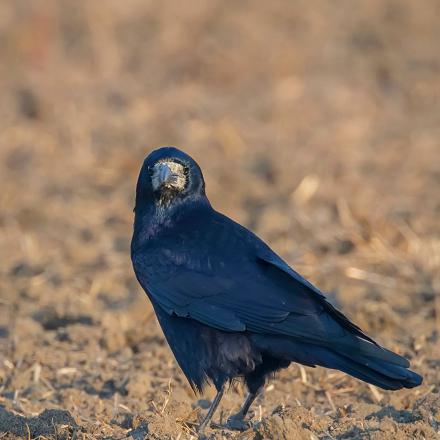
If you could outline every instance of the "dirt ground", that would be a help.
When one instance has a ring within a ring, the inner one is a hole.
[[[143,156],[159,145],[177,145],[193,155],[205,172],[208,194],[214,206],[257,232],[292,265],[330,295],[351,318],[384,345],[410,358],[414,370],[424,375],[422,387],[387,393],[335,371],[292,366],[272,380],[252,409],[253,428],[240,434],[215,426],[207,431],[211,439],[432,439],[440,437],[440,19],[438,0],[290,1],[212,1],[158,2],[142,0],[0,0],[0,438],[81,439],[190,439],[215,391],[195,397],[169,351],[148,301],[134,279],[129,256],[134,188]],[[228,392],[214,420],[218,426],[239,406],[245,392],[238,383]]]

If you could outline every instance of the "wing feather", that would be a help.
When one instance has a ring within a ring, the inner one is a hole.
[[[150,244],[151,250],[133,255],[133,262],[138,279],[153,301],[170,314],[194,319],[206,325],[228,332],[240,332],[249,331],[257,333],[286,336],[302,341],[342,350],[359,349],[366,353],[374,353],[378,345],[330,304],[319,290],[290,267],[256,236],[238,224],[218,214],[214,220],[192,225],[195,234],[175,234],[167,240],[162,237],[159,245]],[[385,350],[382,354],[392,362],[399,364],[404,362],[401,357]]]

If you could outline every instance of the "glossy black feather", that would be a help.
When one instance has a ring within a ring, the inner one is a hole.
[[[238,376],[244,376],[250,388],[261,386],[266,375],[295,361],[307,365],[320,365],[341,370],[370,383],[389,389],[417,386],[422,378],[406,368],[410,365],[406,359],[381,347],[327,301],[320,291],[291,268],[261,240],[251,232],[213,209],[205,195],[203,178],[199,167],[190,157],[175,148],[159,149],[146,159],[138,181],[135,215],[135,226],[132,244],[132,261],[137,278],[150,297],[165,335],[176,358],[193,387],[200,390],[209,379],[218,387],[226,381]],[[182,161],[188,168],[189,183],[186,191],[163,201],[152,189],[148,176],[149,169],[154,162],[165,157]]]

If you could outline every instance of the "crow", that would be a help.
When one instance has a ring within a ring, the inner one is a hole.
[[[134,229],[131,245],[131,257],[136,277],[150,299],[160,325],[177,362],[195,392],[202,392],[207,383],[215,384],[217,394],[198,430],[200,435],[211,420],[227,385],[237,378],[244,380],[249,393],[238,413],[228,419],[227,426],[231,429],[245,429],[250,425],[244,419],[252,403],[270,375],[294,362],[312,367],[319,366],[342,371],[361,380],[387,390],[416,387],[422,383],[422,377],[410,370],[408,360],[382,347],[326,300],[320,290],[295,271],[255,234],[214,209],[206,196],[204,179],[200,167],[189,155],[174,147],[164,147],[154,151],[146,157],[139,175],[136,190]]]

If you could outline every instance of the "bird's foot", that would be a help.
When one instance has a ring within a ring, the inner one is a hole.
[[[209,438],[209,436],[205,434],[205,430],[206,426],[201,426],[197,429],[196,433],[197,437],[198,440],[208,440]]]
[[[243,431],[248,429],[252,426],[250,421],[245,421],[243,417],[240,413],[238,413],[228,418],[228,419],[225,426],[227,429],[234,430]]]

